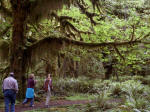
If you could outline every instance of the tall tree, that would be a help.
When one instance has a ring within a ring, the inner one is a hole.
[[[71,2],[71,0],[10,0],[11,8],[9,9],[7,9],[4,5],[5,0],[1,0],[1,11],[4,15],[9,16],[11,16],[13,20],[12,22],[13,26],[12,31],[12,40],[10,52],[10,71],[13,71],[20,84],[21,85],[20,90],[21,93],[25,93],[25,79],[24,75],[26,70],[26,56],[25,52],[26,42],[25,32],[27,23],[31,22],[38,22],[41,18],[45,16],[52,10],[54,10],[61,9],[64,4],[70,4]],[[20,94],[20,97],[24,95]]]
[[[51,14],[51,16],[55,17],[60,23],[66,32],[70,32],[71,34],[65,36],[70,36],[70,35],[74,37],[74,34],[71,32],[70,27],[75,32],[79,34],[81,33],[85,33],[86,32],[81,32],[68,22],[66,19],[72,19],[70,18],[57,16],[55,13],[50,13],[54,10],[62,9],[63,5],[67,5],[74,4],[79,8],[80,8],[81,12],[87,16],[92,24],[95,25],[97,24],[93,18],[98,14],[89,12],[87,7],[83,0],[9,0],[9,2],[7,6],[5,5],[8,1],[6,0],[0,0],[0,13],[4,15],[6,17],[11,17],[12,19],[12,39],[10,47],[10,71],[13,71],[19,82],[20,88],[20,97],[23,97],[25,92],[25,76],[26,69],[31,58],[34,54],[35,50],[36,52],[40,45],[40,47],[42,47],[57,44],[54,48],[49,48],[50,51],[53,51],[54,55],[56,55],[56,51],[60,49],[63,45],[64,42],[69,45],[72,44],[82,46],[93,47],[104,46],[108,45],[109,46],[115,46],[126,45],[132,43],[138,43],[142,41],[140,40],[134,40],[127,42],[115,43],[117,42],[101,43],[86,43],[79,41],[75,41],[70,39],[62,38],[54,38],[48,37],[35,43],[30,46],[27,46],[27,39],[25,33],[27,29],[27,24],[32,23],[37,23],[42,19],[46,17]],[[99,0],[89,0],[92,4],[94,9],[97,9],[102,14],[101,7],[102,6],[99,2]],[[82,38],[79,39],[82,40]]]

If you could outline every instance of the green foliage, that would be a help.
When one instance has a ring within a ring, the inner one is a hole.
[[[36,79],[37,82],[36,83],[37,90],[43,90],[44,82],[46,77],[41,77],[37,76]]]
[[[124,82],[123,82],[121,86],[123,92],[125,92],[126,100],[124,106],[126,108],[122,108],[126,110],[139,109],[141,111],[142,109],[146,109],[144,110],[148,109],[149,105],[148,107],[149,101],[148,102],[147,98],[149,95],[144,94],[148,92],[149,92],[148,86],[146,87],[143,86],[139,81],[129,80]]]
[[[94,87],[91,86],[93,86],[91,82],[90,84],[90,80],[89,82],[88,79],[84,77],[80,77],[79,79],[72,78],[60,79],[56,82],[54,82],[54,87],[56,91],[59,91],[65,93],[70,92],[68,91],[83,93],[88,93],[92,91],[90,90]]]
[[[110,91],[111,89],[111,95],[113,95],[115,97],[119,97],[122,93],[121,84],[119,83],[112,83],[111,87]]]
[[[108,97],[106,92],[104,91],[105,92],[101,92],[99,96],[97,98],[97,107],[101,109],[102,110],[104,110],[108,108],[108,105],[106,101],[108,100]]]
[[[77,93],[72,96],[66,97],[66,100],[95,100],[96,96],[97,95],[91,94],[87,94]]]
[[[96,104],[92,105],[91,104],[83,107],[82,112],[85,111],[89,112],[93,110],[98,111],[105,110],[109,107],[107,104],[108,97],[118,98],[117,97],[125,99],[122,105],[115,108],[115,110],[112,106],[112,111],[124,112],[143,111],[150,111],[149,100],[150,102],[150,79],[148,71],[150,66],[149,61],[150,52],[149,50],[150,46],[145,44],[131,44],[123,46],[105,46],[98,49],[86,50],[81,50],[77,53],[71,50],[68,54],[65,52],[69,58],[75,62],[79,62],[80,66],[78,70],[79,70],[79,75],[87,75],[94,80],[84,77],[74,78],[54,79],[54,92],[56,92],[56,95],[75,95],[72,93],[88,93],[87,96],[85,95],[78,94],[72,97],[67,98],[74,99],[81,99],[89,96],[89,98],[92,93],[96,96],[97,100]],[[71,32],[77,36],[68,38],[75,40],[80,40],[84,42],[96,43],[105,42],[121,42],[132,41],[136,40],[141,39],[141,41],[149,42],[150,39],[149,36],[146,37],[150,30],[149,14],[145,14],[150,10],[144,9],[149,7],[149,0],[105,0],[101,0],[101,9],[96,8],[96,10],[92,9],[91,1],[96,1],[94,0],[85,0],[85,6],[89,12],[96,13],[99,15],[92,18],[98,24],[94,25],[92,24],[90,18],[86,15],[80,12],[81,8],[80,10],[76,3],[70,7],[64,7],[62,11],[57,13],[59,17],[64,16],[68,16],[74,19],[72,20],[64,20],[67,24],[63,24],[55,18],[50,17],[52,20],[44,19],[37,24],[27,24],[27,29],[26,34],[27,38],[35,38],[38,40],[50,35],[53,35],[57,37],[66,37],[66,33],[68,34]],[[31,17],[30,19],[37,21],[35,18],[40,19],[43,17],[48,17],[49,11],[49,7],[51,10],[55,9],[62,8],[62,3],[54,0],[47,2],[49,0],[45,0],[42,3],[41,0],[30,0],[31,5],[33,2],[31,13],[27,15]],[[97,77],[97,74],[104,74],[104,71],[99,69],[102,63],[113,64],[113,75],[115,70],[118,75],[121,82],[115,82],[111,80],[105,80],[103,81]],[[4,45],[0,39],[0,54],[7,58],[9,49],[8,50],[9,43],[6,39],[10,40],[11,32],[10,29],[6,34],[2,36],[5,42]],[[0,32],[2,32],[6,27],[10,25],[10,21],[6,18],[2,18],[0,14]],[[39,78],[37,85],[37,91],[41,90],[43,86],[44,78]],[[65,30],[74,27],[68,26],[69,23],[77,29],[82,32],[81,34],[73,29],[62,32]],[[70,112],[77,107],[82,109],[82,106],[76,106],[66,109]],[[33,44],[27,41],[26,45],[28,46]],[[1,49],[8,53],[2,53]],[[46,45],[44,53],[48,47]],[[36,7],[40,4],[41,3],[41,7]],[[76,109],[75,111],[80,111],[80,109]],[[52,64],[57,66],[56,63]],[[5,5],[9,8],[9,5]],[[52,111],[58,111],[55,109]],[[133,76],[138,75],[140,76]]]
[[[72,33],[78,36],[75,38],[69,37],[72,39],[79,40],[81,35],[83,42],[115,42],[130,41],[133,36],[133,40],[141,38],[146,35],[149,31],[149,15],[145,14],[140,15],[136,8],[142,9],[145,3],[147,7],[146,1],[138,0],[131,1],[129,0],[124,1],[116,0],[111,0],[113,1],[107,0],[104,1],[100,0],[100,9],[96,8],[95,12],[99,15],[92,18],[99,24],[91,25],[90,20],[85,14],[81,13],[79,7],[75,4],[71,5],[70,8],[66,7],[63,8],[62,11],[58,12],[58,16],[68,16],[75,19],[74,21],[70,20],[66,20],[70,23],[80,31],[89,32],[91,33],[82,33],[79,35],[75,30],[71,29]],[[123,62],[120,54],[116,53],[114,47],[109,47],[101,48],[102,51],[110,56],[108,57],[101,57],[100,59],[104,62],[110,62],[113,58],[117,60],[114,66],[117,70],[118,75],[126,74],[130,74],[132,72],[135,74],[139,74],[138,72],[142,70],[146,63],[146,60],[149,59],[149,50],[146,48],[142,48],[136,45],[128,46],[129,45],[121,47],[117,47],[121,55],[126,58]],[[61,36],[67,36],[60,29],[62,23],[55,18],[49,16],[48,19],[44,19],[37,24],[27,24],[28,30],[25,35],[29,38],[37,38],[37,40],[50,35]],[[62,1],[59,3],[58,1],[51,1],[45,0],[42,3],[41,0],[31,0],[30,2],[32,7],[29,15],[34,17],[39,15],[39,18],[46,16],[54,9],[61,8],[62,4],[61,3],[71,3],[71,1]],[[86,8],[87,6],[87,11],[94,12],[92,7],[91,0],[84,0]],[[4,24],[0,24],[0,30],[5,28],[11,23],[6,19],[4,18],[0,21]],[[97,70],[96,66],[99,60],[92,60],[94,64],[94,70]],[[74,55],[74,61],[80,61],[80,57]],[[120,18],[120,11],[124,15],[130,15],[124,18]],[[2,38],[7,38],[11,36],[11,31],[8,32],[9,36],[6,35]],[[70,28],[70,26],[66,26],[63,30]],[[148,41],[149,37],[141,39]],[[93,54],[101,55],[101,52],[98,52]],[[32,43],[27,42],[26,45],[31,45]],[[133,25],[135,30],[133,35]],[[149,47],[149,45],[144,45],[145,47]],[[40,3],[41,7],[37,7]],[[5,22],[1,21],[4,20]]]
[[[139,76],[135,76],[133,77],[129,76],[127,77],[122,77],[122,82],[118,82],[111,80],[107,80],[101,81],[103,80],[95,79],[91,80],[85,77],[81,77],[76,79],[72,78],[58,79],[53,78],[53,81],[54,91],[57,90],[57,92],[63,92],[62,96],[68,96],[64,99],[71,100],[96,100],[96,102],[85,105],[77,105],[64,107],[64,111],[74,112],[75,110],[79,112],[89,112],[93,110],[95,112],[100,112],[104,111],[113,112],[123,112],[146,111],[150,111],[149,105],[150,97],[150,87],[147,85],[143,85],[140,80],[144,77]],[[58,99],[60,94],[55,94]],[[95,91],[91,95],[90,91]],[[57,111],[59,112],[61,110],[60,107]],[[44,109],[40,111],[46,111],[48,110]],[[51,107],[51,111],[53,112],[54,111]],[[119,97],[120,101],[117,101]],[[40,80],[43,82],[43,79]]]
[[[125,93],[126,91],[126,95],[127,94],[130,96],[136,97],[138,93],[139,94],[142,94],[144,89],[144,87],[141,83],[141,82],[136,81],[132,80],[128,80],[128,81],[122,83],[122,87],[124,87],[122,89]]]

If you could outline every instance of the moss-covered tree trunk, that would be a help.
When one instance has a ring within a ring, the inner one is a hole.
[[[10,61],[10,70],[14,72],[19,84],[19,97],[22,98],[24,97],[25,91],[25,80],[24,76],[25,72],[25,58],[24,54],[25,40],[24,32],[25,18],[26,17],[25,12],[23,9],[21,1],[23,0],[14,0],[12,6],[13,6],[12,10],[13,8],[13,26],[12,37],[12,41],[10,53],[11,56]]]

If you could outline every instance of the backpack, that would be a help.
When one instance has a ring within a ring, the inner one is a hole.
[[[52,80],[47,80],[47,78],[44,84],[44,89],[47,93],[48,89],[48,85],[49,85],[51,89],[52,85]]]

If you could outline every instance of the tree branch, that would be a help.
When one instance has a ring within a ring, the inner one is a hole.
[[[93,18],[94,16],[98,16],[98,14],[95,13],[92,13],[87,11],[87,8],[84,6],[84,4],[80,3],[80,1],[77,1],[77,4],[79,7],[82,13],[85,14],[90,19],[92,25],[93,24],[93,25],[97,25],[98,23],[96,21],[95,22]],[[96,7],[94,6],[94,7]],[[93,5],[94,5],[94,4]],[[96,4],[95,4],[96,5]]]
[[[55,42],[60,45],[63,46],[63,44],[68,45],[68,46],[71,45],[75,45],[80,46],[93,48],[98,47],[113,46],[118,46],[131,45],[141,43],[146,43],[141,41],[141,40],[128,41],[120,42],[110,42],[96,43],[88,43],[80,41],[77,41],[66,38],[58,37],[60,38],[52,37],[47,37],[35,43],[28,47],[29,49],[32,48],[33,48],[37,46],[42,43],[44,44],[44,42],[48,42],[52,43]]]
[[[132,28],[131,39],[130,41],[133,41],[135,36],[135,25],[132,25]]]
[[[121,54],[116,46],[114,46],[114,48],[117,54],[124,60],[125,60],[125,59],[122,54]]]
[[[52,12],[50,16],[55,17],[55,18],[60,24],[60,30],[68,37],[76,39],[76,35],[81,38],[79,39],[82,40],[81,33],[84,34],[92,34],[92,32],[85,31],[81,31],[77,29],[74,25],[69,22],[68,20],[75,21],[77,20],[73,18],[68,16],[58,16],[56,13]]]
[[[96,8],[97,8],[100,13],[102,13],[101,9],[102,5],[101,5],[99,0],[90,0],[93,6],[94,11],[96,6]],[[101,2],[102,2],[102,1],[101,0]]]
[[[56,37],[53,36],[49,37],[45,37],[45,38],[38,41],[34,43],[30,46],[27,46],[24,52],[27,54],[27,61],[30,63],[36,64],[34,63],[38,62],[39,58],[43,57],[48,55],[49,56],[51,55],[55,57],[57,56],[59,51],[63,48],[69,47],[70,46],[81,47],[87,49],[107,47],[114,47],[114,46],[116,47],[132,45],[136,45],[140,43],[144,43],[145,44],[145,42],[141,42],[143,41],[142,40],[138,40],[119,42],[111,42],[95,43],[88,43],[81,41],[77,41],[66,38],[60,37]],[[117,48],[115,49],[117,53],[118,53],[120,57],[124,58],[120,53]],[[150,42],[146,42],[146,43],[146,44],[150,44]]]

